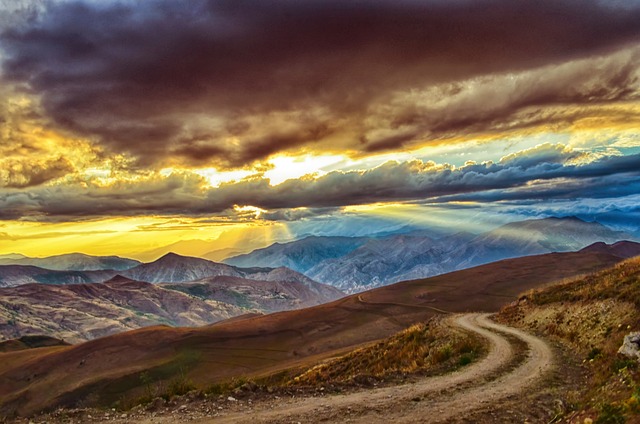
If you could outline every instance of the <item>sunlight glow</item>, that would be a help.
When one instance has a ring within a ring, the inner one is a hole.
[[[201,169],[195,169],[191,171],[196,174],[206,178],[208,182],[211,187],[218,187],[222,184],[242,180],[256,172],[249,170],[220,171],[215,168],[203,168]]]
[[[316,155],[309,154],[300,156],[279,156],[271,158],[268,162],[272,165],[272,168],[264,173],[264,176],[270,180],[272,185],[277,185],[287,180],[301,177],[307,175],[312,174],[320,176],[326,173],[331,166],[345,160],[345,157],[340,155]]]
[[[479,233],[498,226],[505,223],[504,217],[491,215],[485,208],[481,213],[475,202],[449,202],[446,207],[430,204],[426,205],[410,203],[405,204],[397,203],[351,206],[344,208],[345,213],[355,213],[386,218],[414,226],[436,228],[454,228],[460,232],[464,231],[474,233]]]

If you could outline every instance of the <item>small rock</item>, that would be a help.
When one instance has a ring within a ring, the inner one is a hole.
[[[634,359],[640,360],[640,332],[632,332],[624,337],[624,341],[622,345],[618,351],[621,354]]]
[[[237,399],[231,396],[230,396],[226,399],[231,402],[236,402],[237,400]]]
[[[258,389],[258,385],[254,382],[250,381],[241,386],[240,388],[242,391],[249,392],[253,392],[257,390]]]
[[[165,404],[165,400],[161,397],[157,397],[147,406],[147,410],[151,410],[152,411],[161,409]]]
[[[120,417],[121,419],[125,419],[129,416],[125,413],[121,415]]]
[[[182,411],[187,409],[187,405],[183,405],[178,408],[181,412]]]

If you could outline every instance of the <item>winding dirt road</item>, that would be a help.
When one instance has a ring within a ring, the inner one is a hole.
[[[489,342],[489,353],[484,359],[450,374],[423,379],[416,383],[380,388],[341,395],[287,399],[277,399],[232,407],[217,416],[194,421],[201,423],[277,423],[344,422],[373,424],[378,423],[444,422],[454,417],[459,418],[479,408],[494,405],[504,399],[519,395],[530,388],[554,368],[553,352],[544,341],[525,332],[490,321],[488,314],[465,314],[452,316],[449,322],[454,326],[476,333]],[[511,337],[519,339],[527,345],[527,357],[514,368],[514,349]],[[163,422],[162,418],[156,417],[153,422]]]

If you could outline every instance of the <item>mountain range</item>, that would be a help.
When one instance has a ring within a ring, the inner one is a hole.
[[[351,293],[410,279],[423,278],[479,265],[503,259],[554,252],[576,251],[596,242],[612,243],[632,237],[625,233],[613,230],[597,222],[587,222],[575,217],[565,217],[522,221],[507,224],[488,232],[477,235],[466,232],[441,236],[434,235],[419,231],[373,238],[311,237],[284,244],[277,243],[265,248],[225,260],[229,264],[239,266],[285,266],[305,274],[314,280],[335,286],[346,292]]]
[[[29,284],[0,289],[0,339],[10,339],[28,335],[46,335],[75,343],[129,330],[153,325],[188,326],[201,326],[251,312],[265,313],[314,306],[343,296],[337,289],[310,281],[308,286],[296,281],[279,280],[269,281],[252,280],[236,277],[217,276],[191,283],[152,284],[117,276],[105,283],[56,285],[40,284]]]
[[[268,247],[227,259],[222,264],[205,259],[169,253],[152,262],[144,263],[117,257],[92,257],[87,255],[75,254],[46,258],[29,258],[19,255],[4,255],[0,260],[18,265],[0,265],[0,288],[30,283],[61,284],[96,283],[103,282],[119,275],[138,281],[153,283],[183,283],[219,276],[268,281],[297,281],[313,289],[315,281],[336,287],[348,293],[352,293],[401,281],[428,277],[504,259],[553,252],[576,251],[596,242],[612,243],[632,237],[625,233],[613,230],[597,222],[587,222],[575,217],[529,220],[510,223],[483,234],[464,232],[443,235],[441,231],[422,230],[409,227],[402,231],[370,237],[347,237],[311,236],[288,243],[276,243]],[[324,293],[328,298],[335,294]]]
[[[70,254],[56,255],[43,258],[35,258],[17,254],[0,255],[0,265],[16,265],[35,266],[41,268],[52,270],[79,271],[112,270],[126,270],[141,264],[136,260],[114,256],[93,256],[80,253],[72,253]]]
[[[97,283],[106,281],[118,275],[138,281],[153,283],[165,282],[170,283],[177,283],[197,280],[208,277],[221,276],[226,276],[269,281],[294,281],[315,288],[314,282],[306,276],[292,270],[270,267],[240,268],[199,258],[182,256],[173,253],[169,253],[153,262],[139,264],[131,268],[123,270],[106,269],[87,271],[65,270],[55,270],[26,265],[0,265],[0,287],[8,287],[31,283],[52,284],[66,284]]]

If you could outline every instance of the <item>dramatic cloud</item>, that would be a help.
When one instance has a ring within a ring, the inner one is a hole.
[[[166,215],[208,216],[219,214],[246,219],[263,215],[266,220],[294,220],[329,212],[332,208],[392,201],[445,202],[464,200],[491,202],[503,200],[572,199],[627,196],[640,190],[640,155],[604,157],[585,163],[581,154],[561,145],[542,145],[533,149],[505,157],[498,163],[489,162],[480,164],[470,162],[461,167],[416,160],[401,163],[392,161],[366,171],[333,172],[317,177],[310,176],[288,180],[273,187],[266,178],[255,177],[214,187],[209,186],[204,178],[187,172],[165,176],[154,174],[105,186],[97,180],[87,180],[80,183],[32,189],[28,194],[16,191],[0,192],[0,217],[5,219],[32,218],[55,220],[76,216],[93,217],[97,216]]]
[[[554,0],[530,1],[491,0],[409,1],[374,0],[366,2],[327,0],[294,1],[220,0],[177,2],[170,0],[151,0],[143,2],[47,2],[43,9],[24,7],[33,16],[1,34],[4,83],[21,84],[41,99],[45,113],[59,127],[81,137],[88,137],[111,153],[132,155],[140,168],[162,164],[241,166],[281,151],[305,148],[350,150],[355,153],[391,149],[408,144],[466,133],[509,130],[549,124],[569,124],[598,113],[592,108],[619,102],[638,100],[638,43],[640,39],[640,5],[591,0]]]
[[[73,171],[74,169],[70,162],[64,158],[59,158],[51,160],[45,161],[19,160],[21,161],[0,159],[0,187],[21,188],[39,185],[43,183],[63,176]]]
[[[38,105],[30,96],[18,93],[13,87],[0,86],[0,187],[26,188],[43,184],[74,173],[77,166],[88,165],[97,159],[98,153],[88,142],[67,137],[54,129],[49,121],[43,114]]]
[[[572,149],[564,145],[558,144],[544,143],[533,148],[511,154],[500,159],[500,164],[512,167],[530,168],[537,165],[545,163],[554,164],[561,164],[582,159],[588,159],[588,155]]]

